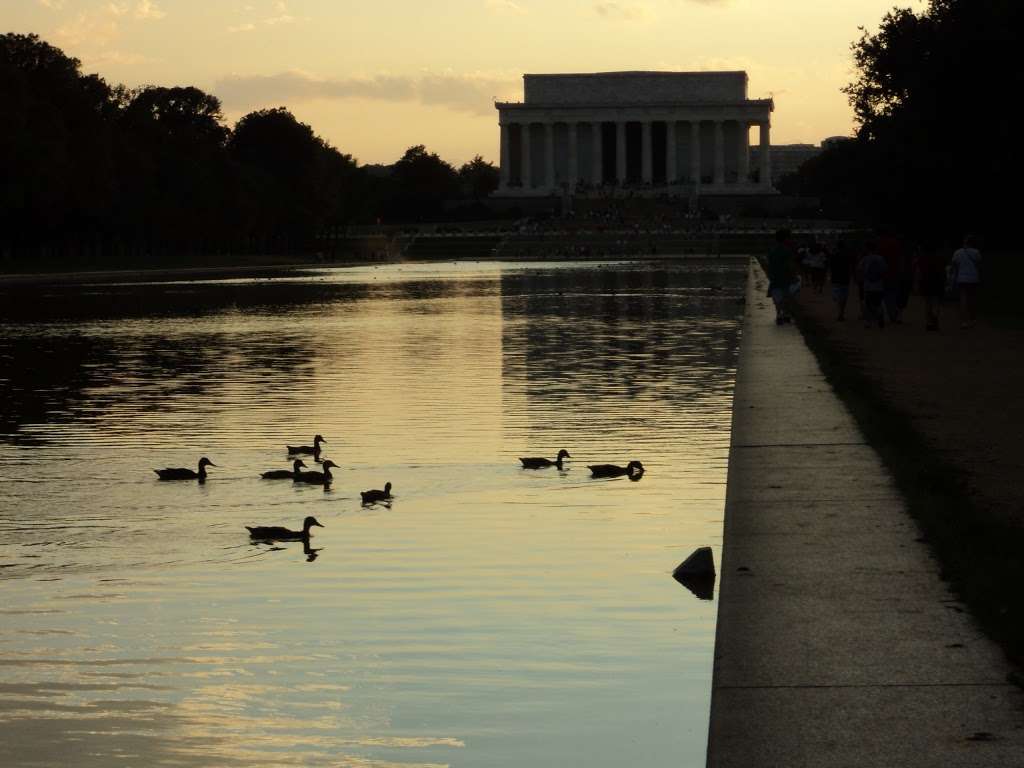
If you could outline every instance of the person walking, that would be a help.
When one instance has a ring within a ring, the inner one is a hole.
[[[768,294],[773,300],[776,310],[776,324],[781,325],[791,321],[788,310],[791,288],[796,278],[795,255],[790,243],[790,231],[786,229],[778,229],[775,236],[776,244],[768,255],[768,275],[769,281]]]
[[[976,320],[976,310],[977,292],[981,279],[980,265],[982,257],[980,252],[975,246],[974,238],[969,235],[964,238],[963,246],[954,253],[952,260],[952,267],[954,271],[954,279],[959,295],[961,319],[961,329],[973,328]]]
[[[845,313],[849,295],[849,289],[853,268],[852,252],[845,240],[839,240],[836,249],[828,255],[829,262],[828,266],[833,299],[838,311],[836,320],[840,322],[845,321]]]
[[[883,300],[885,293],[887,269],[886,261],[879,251],[878,244],[873,242],[868,244],[866,253],[858,266],[858,270],[863,276],[865,305],[864,320],[864,328],[871,328],[875,323],[881,330],[885,325],[885,313],[883,307]]]

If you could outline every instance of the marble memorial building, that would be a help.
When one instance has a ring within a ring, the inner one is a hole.
[[[524,196],[584,191],[600,186],[628,188],[639,191],[711,194],[748,194],[771,193],[770,132],[771,99],[748,99],[746,72],[637,72],[580,74],[525,74],[523,102],[496,102],[500,127],[500,186],[497,195]],[[750,168],[749,127],[758,126],[759,168]]]

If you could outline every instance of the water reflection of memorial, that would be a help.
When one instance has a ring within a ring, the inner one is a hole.
[[[583,428],[588,410],[621,407],[623,419],[654,423],[664,407],[705,398],[719,398],[731,384],[714,385],[713,371],[725,371],[734,365],[739,333],[740,299],[746,268],[740,260],[696,264],[692,262],[665,262],[652,265],[581,264],[579,268],[514,272],[502,276],[503,344],[503,379],[508,395],[521,395],[527,402],[561,400],[560,418],[573,420]]]

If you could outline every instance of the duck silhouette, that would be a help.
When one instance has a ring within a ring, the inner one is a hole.
[[[572,457],[564,448],[558,452],[556,460],[552,460],[541,457],[520,457],[519,459],[524,469],[539,469],[554,466],[561,470],[563,466],[563,459]]]
[[[203,482],[207,477],[206,466],[217,466],[211,460],[206,457],[202,457],[198,463],[198,471],[193,470],[186,468],[176,468],[154,469],[160,480],[191,480],[196,479]]]
[[[392,498],[390,491],[392,487],[391,482],[387,482],[383,490],[375,489],[360,492],[363,504],[369,504],[390,499]]]
[[[326,443],[326,440],[318,433],[314,438],[314,442],[313,446],[286,446],[286,449],[289,455],[304,454],[312,454],[317,457],[321,452],[321,443]]]
[[[625,467],[609,464],[588,465],[588,468],[591,472],[592,477],[597,478],[609,478],[629,475],[631,480],[643,474],[645,470],[641,462],[633,460]]]
[[[300,473],[300,468],[307,467],[301,459],[296,459],[293,463],[293,470],[274,470],[261,473],[261,478],[266,479],[296,479]]]
[[[300,482],[310,484],[329,485],[333,478],[330,469],[339,466],[329,459],[322,464],[323,471],[315,471],[301,472],[294,475],[295,482]]]
[[[245,526],[249,532],[251,538],[266,541],[300,541],[309,542],[311,527],[325,527],[312,516],[307,516],[303,523],[303,529],[299,531],[294,531],[284,527],[276,526]]]

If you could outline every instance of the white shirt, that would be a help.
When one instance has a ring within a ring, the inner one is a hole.
[[[956,269],[956,281],[959,283],[980,283],[980,272],[978,266],[981,260],[981,255],[979,251],[972,247],[963,247],[956,251],[953,256],[952,262]]]

